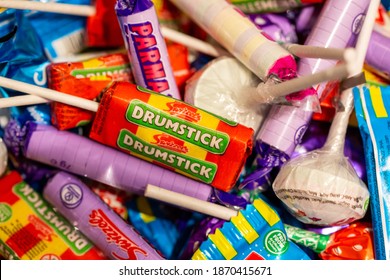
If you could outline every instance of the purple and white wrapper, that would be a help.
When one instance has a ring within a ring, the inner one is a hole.
[[[96,142],[85,137],[66,131],[60,131],[51,126],[33,123],[29,123],[27,127],[27,137],[24,143],[24,154],[27,158],[56,167],[65,171],[86,177],[94,180],[128,192],[140,195],[144,195],[147,184],[151,184],[169,190],[191,196],[206,201],[211,197],[213,187],[191,179],[143,160],[137,158]]]
[[[135,231],[132,226],[127,223],[106,204],[90,189],[82,182],[77,178],[65,172],[59,172],[48,182],[43,191],[43,195],[53,206],[85,235],[108,257],[112,259],[127,260],[160,260],[164,258]]]
[[[118,0],[116,4],[115,9],[128,54],[134,78],[137,84],[143,87],[177,99],[181,99],[170,62],[166,44],[162,36],[157,15],[152,1],[148,0]]]

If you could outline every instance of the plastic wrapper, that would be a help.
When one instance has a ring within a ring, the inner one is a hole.
[[[299,220],[304,223],[322,225],[338,225],[347,224],[359,219],[363,218],[367,210],[370,196],[366,185],[359,177],[348,159],[344,154],[346,132],[350,115],[353,109],[353,96],[350,90],[345,90],[342,94],[340,102],[343,106],[343,110],[338,111],[333,121],[326,141],[323,147],[298,156],[289,160],[282,166],[273,183],[273,189],[278,198],[282,201],[290,212]]]
[[[277,213],[267,204],[263,200],[259,199],[247,206],[245,210],[241,210],[238,215],[232,218],[229,222],[225,222],[222,227],[215,230],[215,233],[209,234],[207,240],[201,244],[192,257],[193,260],[289,260],[309,260],[310,258],[297,246],[288,240],[284,227]]]
[[[227,0],[233,4],[245,13],[253,13],[276,12],[283,12],[291,9],[295,9],[307,5],[319,3],[323,3],[325,0],[299,0],[295,1],[275,0]]]
[[[45,53],[50,60],[52,60],[58,57],[79,53],[86,48],[85,40],[86,30],[86,17],[69,15],[56,13],[36,11],[26,12],[26,16],[37,33],[44,46]],[[90,0],[55,0],[52,2],[71,4],[76,4],[88,5],[93,2]],[[47,2],[43,0],[38,0],[42,2]]]
[[[295,27],[287,16],[286,14],[273,14],[269,13],[267,14],[249,14],[248,16],[254,23],[258,27],[275,41],[279,43],[297,43],[298,41],[297,35],[295,29]]]
[[[120,27],[116,16],[114,7],[115,7],[116,0],[94,0],[93,3],[96,9],[96,14],[87,18],[86,21],[85,44],[87,47],[98,48],[114,48],[123,47],[124,43]]]
[[[201,108],[217,115],[234,121],[251,128],[256,132],[259,128],[269,109],[269,105],[265,104],[255,104],[247,101],[245,88],[255,86],[262,81],[235,58],[223,56],[213,60],[198,71],[188,80],[186,85],[184,101],[197,107]]]
[[[54,211],[51,205],[38,193],[22,180],[21,176],[17,172],[13,171],[0,178],[0,211],[1,215],[0,222],[0,255],[7,259],[40,260],[75,260],[79,259],[92,260],[106,259],[100,251],[77,229],[62,216]]]
[[[390,254],[390,184],[388,164],[389,162],[389,134],[390,90],[389,86],[383,87],[370,86],[359,90],[355,87],[354,92],[356,114],[364,145],[364,155],[367,167],[368,186],[371,196],[370,205],[373,231],[374,241],[375,259],[384,260],[390,260]]]
[[[118,0],[115,5],[115,9],[125,43],[129,58],[131,62],[134,79],[138,85],[160,93],[169,96],[179,99],[181,98],[177,85],[175,81],[172,68],[170,63],[166,44],[161,32],[155,8],[152,0]]]
[[[326,260],[374,260],[373,240],[371,224],[364,222],[355,222],[331,234],[325,235],[287,225],[285,225],[286,231],[289,238],[296,243],[309,248],[319,254],[320,258]]]
[[[44,188],[43,195],[53,206],[82,232],[110,259],[125,260],[160,260],[164,258],[145,240],[137,233],[131,225],[127,223],[96,195],[92,190],[76,177],[64,172],[59,172],[52,178]]]
[[[114,53],[79,62],[75,62],[51,63],[46,69],[48,80],[48,87],[55,90],[77,96],[92,100],[98,99],[102,91],[113,81],[122,81],[133,82],[133,79],[129,62],[127,56],[121,53]],[[90,123],[95,113],[62,103],[56,102],[51,102],[51,121],[53,125],[62,130],[69,129]]]
[[[157,249],[168,259],[178,259],[189,237],[195,223],[199,220],[202,215],[194,212],[186,211],[177,211],[177,208],[164,203],[143,197],[136,197],[127,203],[130,223],[134,225],[135,229],[147,239]],[[192,254],[186,257],[186,260],[190,258]]]
[[[39,86],[47,86],[47,81],[45,73],[45,68],[49,62],[44,53],[43,47],[40,39],[26,17],[23,11],[8,9],[0,14],[0,35],[2,39],[0,41],[0,75],[9,78]],[[25,119],[32,119],[44,123],[50,120],[50,109],[48,105],[44,104],[35,106],[11,107],[10,112],[11,116],[18,117]],[[22,93],[0,87],[0,96],[7,97],[19,95]]]
[[[126,82],[114,82],[104,93],[91,130],[90,138],[150,162],[154,161],[168,169],[211,185],[223,191],[229,191],[234,185],[252,148],[253,129],[244,126],[192,106],[183,102],[142,88]]]

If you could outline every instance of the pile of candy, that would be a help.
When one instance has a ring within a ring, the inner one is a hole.
[[[0,258],[5,259],[29,259],[232,260],[255,259],[278,260],[351,260],[390,259],[390,116],[390,47],[390,1],[368,0],[229,0],[63,0],[37,1],[0,1],[0,169]]]

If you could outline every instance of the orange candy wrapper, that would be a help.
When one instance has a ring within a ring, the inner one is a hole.
[[[237,123],[221,118],[176,99],[165,96],[126,82],[114,82],[104,93],[97,112],[90,135],[91,139],[166,168],[196,180],[204,182],[224,191],[229,191],[235,184],[247,158],[251,154],[254,130]]]
[[[112,81],[133,81],[129,61],[126,54],[118,53],[116,54],[111,54],[81,62],[65,63],[53,63],[47,67],[48,81],[48,87],[55,90],[81,97],[92,100],[98,98],[104,88]],[[92,119],[95,113],[78,108],[65,104],[57,102],[52,102],[52,124],[61,130],[69,129],[88,124]]]
[[[21,176],[17,172],[13,171],[8,174],[0,178],[0,254],[3,258],[8,259],[39,260],[39,259],[54,260],[60,259],[67,260],[75,260],[79,259],[90,260],[95,260],[106,259],[100,251],[80,232],[52,208],[38,193],[22,180]]]

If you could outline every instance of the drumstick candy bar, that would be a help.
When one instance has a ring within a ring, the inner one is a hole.
[[[246,159],[251,152],[252,146],[253,129],[244,126],[218,117],[180,101],[155,93],[125,82],[114,82],[104,93],[90,133],[90,138],[109,146],[114,147],[122,151],[159,165],[194,179],[204,182],[224,191],[230,190],[237,181]]]
[[[48,204],[46,200],[31,187],[23,181],[22,177],[17,172],[13,171],[0,178],[0,254],[7,259],[22,259],[26,260],[33,259],[91,259],[106,259],[103,255],[85,236],[63,217],[59,214],[55,212],[51,205]]]
[[[112,259],[127,260],[159,260],[163,259],[160,254],[139,235],[130,224],[127,223],[106,204],[90,189],[82,182],[77,178],[65,172],[59,172],[49,180],[43,191],[44,197],[63,215],[80,229],[80,231],[87,235],[94,244],[104,252],[106,256]]]
[[[179,99],[181,98],[173,73],[170,63],[166,44],[160,30],[159,24],[156,12],[152,1],[148,0],[118,0],[115,6],[115,9],[122,32],[123,37],[132,67],[134,77],[137,84],[148,89]]]

